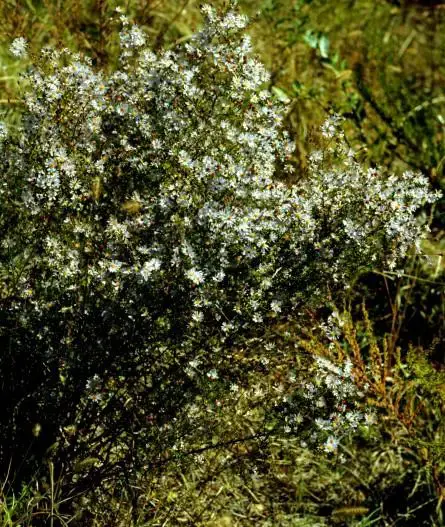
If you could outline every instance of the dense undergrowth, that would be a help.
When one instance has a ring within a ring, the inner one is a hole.
[[[444,187],[443,9],[408,2],[324,1],[241,1],[238,8],[252,19],[226,9],[220,14],[191,2],[31,1],[4,1],[0,7],[2,34],[2,98],[0,218],[0,344],[1,348],[0,525],[156,526],[160,525],[251,526],[382,525],[439,526],[444,524],[445,419],[443,201],[438,190]]]

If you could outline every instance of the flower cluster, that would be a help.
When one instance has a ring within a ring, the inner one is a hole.
[[[308,367],[309,374],[290,375],[286,386],[283,386],[282,397],[282,402],[276,402],[273,412],[282,424],[283,431],[288,434],[298,435],[303,447],[320,448],[327,453],[335,453],[342,438],[357,430],[359,426],[368,426],[373,420],[373,415],[363,409],[364,388],[360,390],[353,369],[352,363],[348,361],[341,365],[335,364],[330,360],[321,356],[314,356],[314,363]]]
[[[9,50],[12,55],[17,58],[25,58],[27,55],[27,42],[25,38],[21,37],[17,37],[11,44]]]
[[[352,363],[348,360],[342,367],[335,365],[327,359],[322,357],[316,357],[317,373],[317,383],[325,389],[333,402],[333,409],[328,418],[319,418],[315,420],[316,426],[322,431],[330,434],[324,445],[325,452],[335,452],[341,435],[355,429],[360,425],[366,425],[370,423],[372,419],[371,414],[364,413],[358,409],[357,404],[364,395],[358,388],[352,369]]]

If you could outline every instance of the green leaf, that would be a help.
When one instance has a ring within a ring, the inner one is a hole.
[[[318,37],[310,30],[309,30],[304,34],[303,39],[312,49],[316,49],[318,46]]]
[[[303,87],[301,83],[297,81],[296,81],[292,83],[292,88],[294,92],[294,93],[298,95],[302,91],[302,87]]]
[[[284,90],[280,88],[274,86],[273,88],[272,86],[272,91],[281,102],[288,103],[290,100],[290,98]]]
[[[81,472],[87,470],[91,467],[96,465],[99,461],[99,459],[94,457],[89,457],[76,463],[74,467],[74,472]]]
[[[328,38],[326,35],[322,35],[319,40],[318,45],[321,57],[327,59],[329,55],[329,49],[330,43]]]

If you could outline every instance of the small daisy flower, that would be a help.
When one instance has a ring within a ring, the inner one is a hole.
[[[9,48],[10,53],[15,57],[18,58],[26,58],[27,56],[27,41],[26,39],[22,37],[17,37],[19,38],[14,39]]]

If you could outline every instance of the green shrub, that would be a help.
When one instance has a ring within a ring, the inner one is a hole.
[[[282,126],[287,106],[263,88],[270,78],[260,62],[252,57],[250,39],[243,35],[248,19],[230,10],[218,16],[212,8],[204,7],[207,23],[188,43],[157,54],[145,47],[145,34],[122,17],[121,50],[116,71],[95,70],[91,61],[67,50],[43,49],[24,77],[22,97],[24,108],[19,129],[10,133],[2,126],[0,160],[3,174],[0,195],[2,342],[1,370],[10,372],[8,382],[2,383],[3,410],[0,458],[5,470],[12,457],[17,479],[35,469],[33,463],[20,460],[25,451],[37,466],[45,455],[53,457],[57,479],[62,468],[70,474],[67,492],[81,492],[106,480],[131,491],[143,472],[159,465],[197,425],[193,419],[181,418],[181,412],[201,396],[209,382],[222,391],[237,379],[231,372],[229,351],[278,319],[296,321],[302,309],[319,306],[348,287],[359,272],[372,266],[395,268],[425,231],[414,216],[420,207],[437,199],[423,176],[407,172],[398,177],[361,167],[345,144],[335,115],[321,129],[325,144],[310,156],[310,175],[292,186],[274,179],[275,170],[291,171],[292,144]],[[26,42],[16,39],[10,50],[17,56],[26,56]]]

